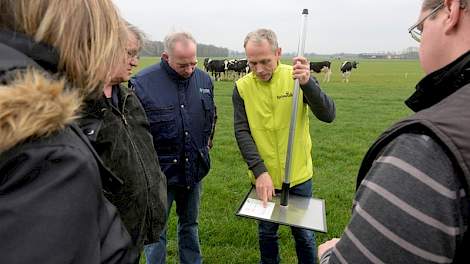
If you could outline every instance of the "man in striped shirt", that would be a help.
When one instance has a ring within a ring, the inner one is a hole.
[[[470,80],[470,27],[469,0],[424,0],[420,19],[410,30],[412,37],[420,43],[420,62],[427,76],[416,85],[416,92],[405,102],[416,114],[399,122],[384,133],[368,151],[361,166],[358,177],[358,187],[354,203],[352,217],[341,239],[334,239],[320,245],[318,252],[320,263],[470,263],[470,250],[469,233],[467,229],[470,209],[467,195],[470,181]]]

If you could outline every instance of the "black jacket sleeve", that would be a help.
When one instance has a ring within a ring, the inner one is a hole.
[[[73,259],[73,263],[130,263],[137,256],[132,256],[128,250],[130,239],[121,222],[114,207],[105,199],[102,193],[98,167],[92,155],[84,152],[77,148],[63,145],[48,145],[44,146],[24,149],[0,156],[0,237],[2,241],[0,248],[0,263],[70,263]]]
[[[300,86],[303,92],[304,96],[304,102],[308,104],[312,112],[319,120],[324,122],[331,123],[335,118],[336,113],[335,104],[332,98],[331,98],[322,91],[317,80],[312,76],[309,81],[306,85]]]

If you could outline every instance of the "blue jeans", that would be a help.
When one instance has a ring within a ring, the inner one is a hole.
[[[182,187],[168,186],[167,189],[168,208],[167,215],[169,215],[173,201],[176,203],[176,211],[178,218],[178,224],[177,228],[178,234],[178,248],[180,263],[183,264],[197,264],[202,263],[198,232],[198,221],[197,223],[200,202],[201,182],[200,182],[190,189]],[[159,242],[147,245],[144,248],[147,264],[162,264],[166,263],[167,225],[161,234]]]
[[[278,232],[279,224],[263,221],[259,221],[258,229],[259,233],[259,242],[261,261],[260,259],[260,264],[276,264],[280,263]],[[316,250],[315,235],[313,231],[294,227],[291,227],[292,234],[295,240],[295,244],[298,261],[299,264],[316,264]],[[289,193],[302,196],[311,197],[312,195],[312,181],[311,179],[290,189]]]

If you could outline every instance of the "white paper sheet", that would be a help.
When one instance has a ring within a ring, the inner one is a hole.
[[[245,203],[241,209],[239,213],[244,215],[261,218],[266,219],[270,219],[275,205],[275,203],[271,202],[267,202],[267,206],[265,207],[263,206],[263,202],[260,200],[249,198],[248,197]]]

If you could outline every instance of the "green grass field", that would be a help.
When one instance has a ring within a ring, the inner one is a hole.
[[[340,236],[350,217],[351,206],[354,195],[356,174],[363,156],[370,145],[380,133],[394,122],[410,114],[403,102],[413,91],[415,84],[424,76],[417,61],[373,60],[360,61],[358,68],[353,71],[348,84],[341,82],[340,61],[334,61],[332,65],[333,72],[330,83],[322,83],[322,89],[335,100],[337,111],[336,120],[331,124],[326,124],[317,120],[311,115],[311,134],[313,142],[314,186],[314,196],[326,200],[328,234],[317,233],[317,245],[333,237]],[[232,105],[231,100],[233,81],[215,82],[215,99],[218,110],[218,120],[213,149],[211,153],[212,167],[210,172],[203,182],[203,191],[199,221],[201,246],[205,263],[258,263],[257,221],[236,217],[235,213],[250,186],[246,172],[247,168],[240,154],[234,138]],[[289,227],[280,227],[281,258],[283,263],[296,263],[295,250]],[[178,263],[177,250],[175,210],[173,205],[173,211],[169,222],[168,263]],[[158,58],[142,58],[140,69],[156,62]],[[142,258],[141,263],[146,263]]]

